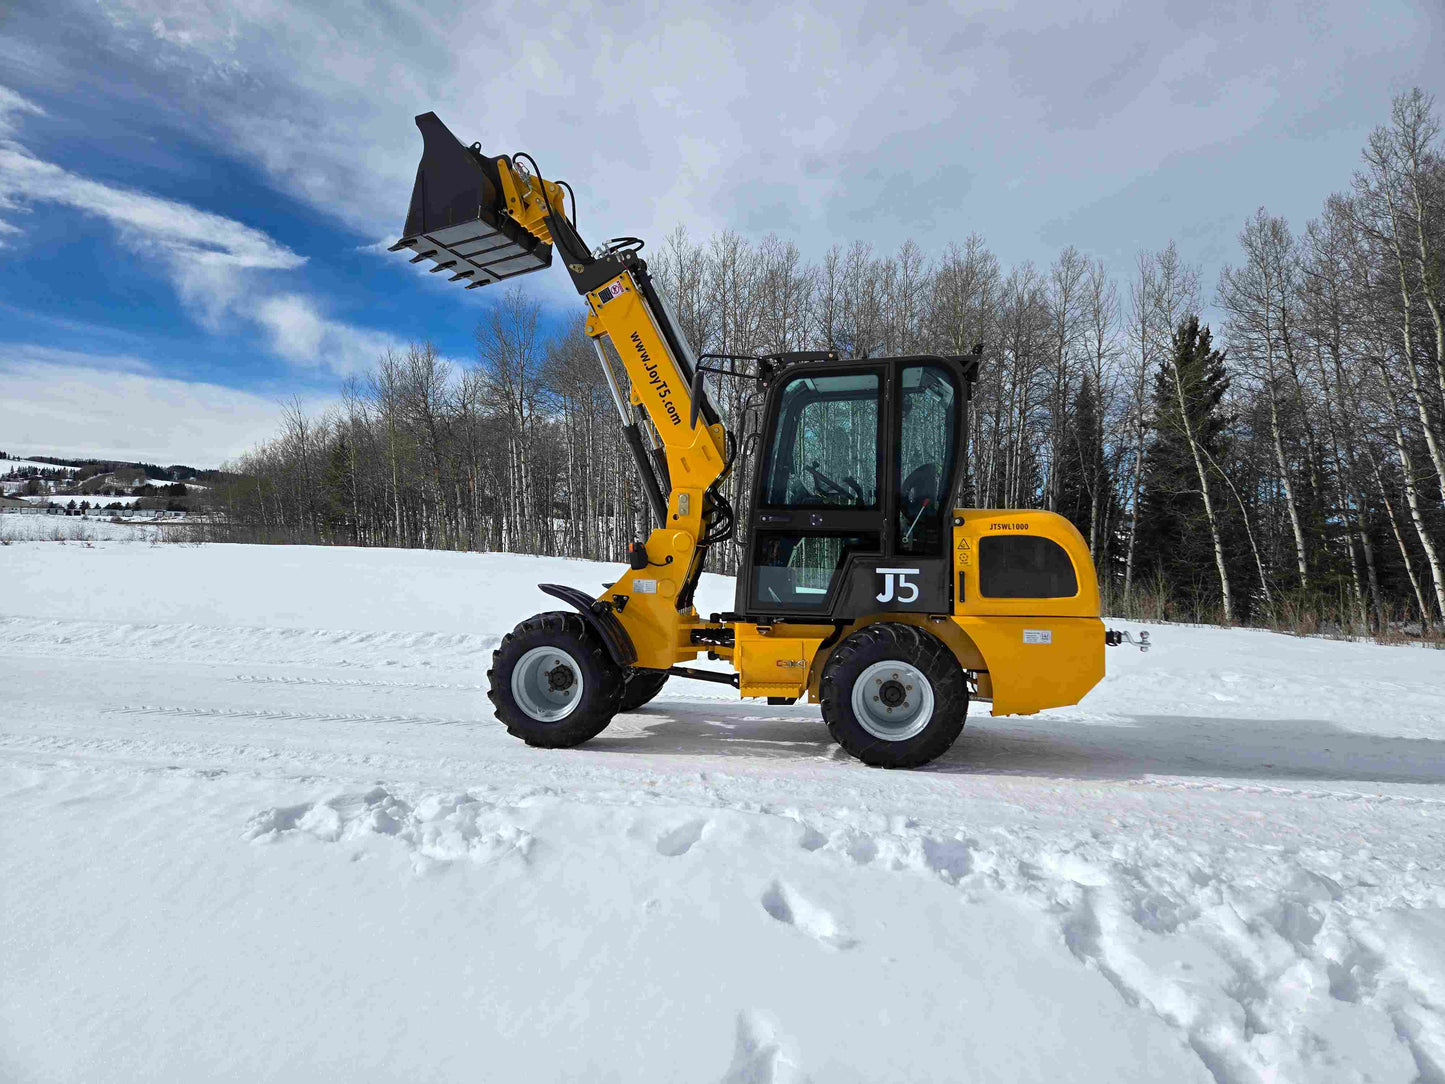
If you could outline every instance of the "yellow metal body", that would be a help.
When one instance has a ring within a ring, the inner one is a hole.
[[[1096,572],[1084,538],[1065,517],[1040,511],[969,509],[955,511],[953,537],[955,577],[963,580],[962,598],[956,597],[953,620],[973,642],[986,662],[994,715],[1031,714],[1045,708],[1075,704],[1104,677],[1105,630],[1102,624]],[[1074,568],[1079,591],[1071,598],[1025,599],[995,599],[981,595],[978,570],[979,541],[989,535],[1027,533],[1048,538],[1064,548]]]
[[[565,215],[562,188],[553,182],[542,180],[516,167],[505,156],[493,160],[497,166],[509,215],[532,234],[548,244],[554,243],[551,232],[545,221],[549,206],[556,213]]]
[[[991,701],[992,716],[1032,714],[1047,708],[1075,704],[1103,678],[1105,644],[1095,569],[1084,539],[1067,518],[1045,511],[958,509],[953,512],[954,583],[963,582],[951,614],[878,613],[845,628],[844,635],[872,623],[887,621],[916,625],[946,643],[962,666],[976,676],[976,699]],[[986,535],[1025,532],[1050,539],[1063,547],[1074,569],[1079,591],[1072,598],[990,599],[980,593],[977,558],[980,539]],[[815,701],[828,651],[819,651],[811,661],[806,692]],[[773,635],[789,636],[788,626],[776,626]]]
[[[992,715],[1031,714],[1043,709],[1076,703],[1103,678],[1105,645],[1095,570],[1083,537],[1064,517],[1041,511],[960,509],[953,512],[953,567],[955,604],[951,613],[929,614],[882,612],[857,620],[839,632],[830,624],[718,624],[702,621],[693,607],[678,608],[678,596],[701,557],[696,545],[704,530],[704,493],[725,469],[725,428],[691,420],[691,391],[631,273],[624,271],[588,295],[587,335],[611,343],[627,374],[631,404],[645,411],[665,455],[671,484],[665,522],[646,539],[647,569],[629,570],[599,597],[612,603],[636,650],[638,667],[663,669],[698,658],[707,649],[691,642],[696,629],[733,629],[733,647],[711,647],[713,655],[733,663],[743,697],[818,698],[821,672],[833,645],[857,629],[882,620],[917,625],[942,640],[976,680],[976,698],[992,700]],[[1063,547],[1074,567],[1079,592],[1071,598],[991,599],[980,594],[977,558],[980,539],[1013,531],[1046,537]],[[497,160],[511,216],[536,236],[550,242],[542,201],[563,214],[561,188],[512,168],[506,158]]]

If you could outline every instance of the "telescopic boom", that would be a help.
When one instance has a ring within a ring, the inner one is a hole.
[[[390,250],[413,250],[413,263],[432,261],[431,270],[473,289],[549,268],[555,250],[589,309],[585,329],[596,351],[658,528],[634,552],[634,569],[667,566],[682,570],[675,593],[667,602],[675,625],[677,612],[688,610],[717,520],[730,521],[732,513],[716,484],[728,468],[728,434],[699,384],[694,391],[695,355],[639,253],[643,243],[635,238],[618,238],[590,251],[576,229],[575,197],[571,214],[566,213],[569,185],[544,178],[529,154],[486,156],[477,143],[465,147],[433,112],[415,117],[425,143],[403,235]],[[627,380],[619,379],[610,357],[620,362]]]

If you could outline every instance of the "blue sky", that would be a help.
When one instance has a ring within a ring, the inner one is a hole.
[[[1445,7],[1439,0],[1301,3],[1118,2],[1105,4],[632,4],[291,3],[286,0],[103,0],[97,3],[19,1],[0,9],[0,449],[29,454],[87,453],[214,465],[272,433],[281,401],[297,393],[320,407],[383,349],[428,337],[448,356],[468,360],[488,291],[463,291],[377,250],[401,228],[420,144],[410,117],[432,108],[463,138],[496,153],[524,149],[576,187],[588,237],[635,233],[658,240],[680,222],[697,237],[728,227],[755,239],[774,231],[818,258],[830,244],[860,238],[888,251],[910,236],[931,254],[977,230],[1004,261],[1046,264],[1069,243],[1127,273],[1136,252],[1177,240],[1184,258],[1201,266],[1208,294],[1244,220],[1260,204],[1302,226],[1330,192],[1346,186],[1369,128],[1387,118],[1390,96],[1415,84],[1445,98]],[[523,279],[558,319],[576,308],[563,274]]]

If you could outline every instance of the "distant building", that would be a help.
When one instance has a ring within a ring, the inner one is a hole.
[[[75,486],[74,492],[82,494],[98,494],[106,490],[116,493],[126,492],[132,488],[144,485],[147,481],[146,472],[139,468],[119,468],[106,474],[94,476]]]

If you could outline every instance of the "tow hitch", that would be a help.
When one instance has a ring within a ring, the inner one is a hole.
[[[1118,646],[1126,642],[1138,646],[1141,652],[1147,652],[1151,645],[1148,631],[1142,631],[1135,636],[1128,631],[1106,630],[1105,641],[1107,646]]]

